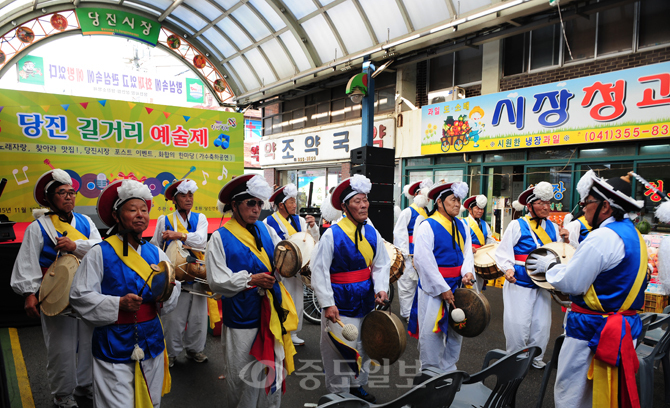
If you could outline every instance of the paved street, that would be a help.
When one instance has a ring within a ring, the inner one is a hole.
[[[180,356],[171,371],[173,384],[172,392],[164,397],[162,407],[166,408],[208,406],[220,406],[219,402],[223,395],[223,380],[219,380],[222,354],[220,339],[209,336],[205,352],[209,357],[208,363],[198,364]],[[282,398],[282,407],[303,407],[307,403],[316,404],[320,396],[327,393],[324,385],[319,348],[319,327],[306,322],[300,335],[305,340],[307,345],[297,348],[296,372],[287,379],[287,393]],[[502,289],[490,288],[484,292],[490,302],[492,313],[491,323],[485,332],[476,338],[464,339],[461,356],[458,368],[471,374],[477,372],[481,367],[486,351],[493,349],[504,349],[505,343],[502,327]],[[377,396],[379,402],[391,401],[406,391],[405,385],[410,382],[418,367],[417,341],[410,337],[402,359],[385,370],[381,369],[370,375],[369,391]],[[36,407],[46,408],[53,407],[46,382],[45,361],[45,350],[40,326],[18,329],[20,341],[27,367]],[[520,387],[517,399],[517,407],[536,407],[543,371],[532,368]],[[561,326],[563,315],[558,305],[553,304],[553,315],[551,339],[544,361],[549,361],[553,348],[553,341],[562,331]],[[663,370],[658,368],[655,378],[655,407],[663,407]],[[553,407],[553,391],[554,371],[542,407]],[[78,397],[81,407],[85,408],[93,406],[90,401]],[[398,302],[394,300],[392,310],[398,314]],[[487,385],[493,388],[494,380],[488,379]]]

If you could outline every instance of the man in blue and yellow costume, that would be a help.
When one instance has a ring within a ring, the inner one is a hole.
[[[426,208],[429,202],[427,195],[433,184],[432,180],[428,179],[424,179],[405,186],[404,193],[408,199],[413,201],[411,205],[400,212],[393,231],[393,244],[400,249],[405,258],[405,267],[404,272],[398,280],[398,292],[400,304],[400,313],[402,317],[407,318],[409,317],[418,282],[418,276],[413,264],[414,244],[414,233],[418,226],[417,219],[427,219]]]
[[[510,222],[495,253],[495,259],[498,266],[505,274],[506,281],[503,287],[503,301],[504,307],[503,328],[506,339],[506,352],[512,353],[530,346],[539,346],[542,351],[533,361],[532,366],[539,369],[546,367],[543,358],[549,340],[551,323],[551,298],[549,292],[540,288],[532,282],[525,269],[525,262],[530,252],[551,242],[563,242],[563,235],[567,238],[568,232],[549,220],[551,201],[554,196],[553,186],[547,182],[539,182],[538,184],[525,190],[518,198],[519,203],[527,208],[529,214]]]
[[[605,180],[597,177],[591,169],[582,178],[577,186],[586,220],[593,228],[567,264],[556,264],[554,258],[534,256],[528,262],[536,268],[533,273],[546,273],[546,279],[558,290],[571,296],[572,310],[568,313],[565,340],[560,351],[554,395],[556,408],[603,407],[617,406],[619,398],[623,407],[640,407],[635,376],[639,364],[635,349],[635,341],[642,329],[641,321],[636,312],[644,307],[644,292],[647,285],[647,245],[626,213],[639,211],[643,206],[632,198],[629,176]]]
[[[571,222],[569,218],[567,224],[564,219],[564,228],[569,231],[570,244],[576,249],[582,241],[584,241],[589,233],[591,232],[592,228],[588,221],[586,219],[583,210],[580,210],[577,215],[575,220],[571,220]],[[569,213],[566,217],[573,217]]]
[[[274,247],[280,240],[274,230],[258,220],[264,202],[272,193],[272,189],[262,176],[249,174],[237,177],[226,184],[219,192],[219,201],[225,205],[223,212],[232,211],[232,218],[212,234],[207,247],[206,262],[208,282],[213,292],[222,294],[222,327],[223,363],[225,394],[223,406],[228,408],[241,407],[279,407],[285,386],[285,374],[293,372],[293,357],[295,350],[289,333],[296,329],[298,321],[293,302],[275,270],[274,259]],[[256,377],[260,372],[264,373],[262,381]]]
[[[485,195],[476,195],[468,198],[464,201],[463,205],[469,213],[465,220],[471,231],[473,253],[476,253],[477,249],[485,245],[497,243],[496,241],[492,236],[492,232],[490,226],[484,219],[485,211],[488,201]]]
[[[474,263],[471,245],[470,228],[458,216],[463,198],[467,197],[468,187],[464,182],[441,183],[432,188],[428,194],[428,198],[434,200],[436,211],[420,224],[416,232],[415,249],[415,264],[419,275],[418,308],[416,315],[410,317],[410,324],[415,328],[414,322],[418,323],[421,368],[434,367],[444,371],[456,371],[456,364],[459,360],[462,337],[446,324],[451,315],[447,305],[453,305],[454,299],[453,291],[465,284],[471,284],[474,279],[473,271]]]
[[[71,253],[81,260],[93,246],[101,241],[100,235],[92,220],[88,216],[74,212],[76,193],[70,174],[60,168],[45,172],[38,180],[34,189],[34,198],[40,206],[48,207],[48,211],[33,211],[36,221],[31,223],[26,230],[23,241],[14,265],[10,283],[15,292],[24,296],[26,314],[32,318],[40,318],[47,352],[47,380],[55,405],[59,407],[78,407],[73,394],[82,395],[92,398],[91,338],[93,328],[83,322],[68,316],[47,316],[39,312],[38,293],[44,275],[59,254]],[[64,295],[53,293],[53,297]]]
[[[343,181],[336,187],[331,196],[331,204],[335,209],[344,211],[346,216],[337,223],[326,230],[313,252],[310,261],[310,268],[312,272],[312,286],[322,308],[320,349],[326,377],[326,387],[330,393],[347,392],[373,403],[376,399],[363,388],[367,383],[370,361],[362,347],[360,330],[364,317],[373,310],[376,304],[382,304],[388,300],[387,294],[389,283],[390,260],[379,232],[367,223],[369,203],[367,197],[371,187],[371,180],[361,175],[355,175]],[[335,351],[325,330],[339,320],[346,324],[353,324],[358,330],[358,338],[352,341],[361,359],[359,373],[352,372],[342,360],[347,360]]]
[[[265,219],[264,223],[273,229],[282,240],[286,240],[291,236],[300,232],[308,232],[315,241],[318,241],[320,233],[313,216],[309,216],[310,220],[309,224],[306,219],[297,215],[297,197],[298,191],[295,185],[291,183],[277,189],[269,199],[276,211]],[[292,340],[295,346],[300,346],[306,343],[296,335],[302,329],[304,304],[303,297],[303,284],[300,274],[283,280],[284,284],[293,298],[299,320],[298,327],[292,334]]]
[[[166,188],[165,195],[166,200],[172,200],[175,207],[175,212],[158,218],[151,243],[162,249],[167,249],[172,242],[178,240],[185,246],[190,246],[189,253],[196,259],[203,263],[207,243],[208,221],[204,214],[191,211],[194,204],[194,195],[198,188],[195,181],[188,179],[184,179],[173,182]],[[175,311],[169,314],[164,320],[166,342],[171,368],[184,347],[186,351],[186,357],[198,363],[207,362],[207,357],[203,352],[205,347],[207,331],[207,297],[191,294],[194,290],[200,293],[205,293],[204,284],[190,280],[182,283],[182,293]],[[204,270],[204,264],[200,267]]]
[[[141,238],[143,233],[148,227],[152,196],[148,186],[133,180],[118,180],[108,185],[100,194],[97,205],[97,210],[102,222],[111,227],[108,238],[92,249],[84,258],[75,276],[70,292],[70,303],[83,319],[95,327],[92,340],[94,405],[102,407],[159,407],[163,395],[170,391],[171,382],[162,325],[159,316],[169,313],[177,305],[181,284],[172,282],[168,273],[156,273],[154,268],[162,261],[169,262],[167,257],[159,248]],[[166,302],[157,302],[159,297],[169,285],[174,285],[171,295]]]

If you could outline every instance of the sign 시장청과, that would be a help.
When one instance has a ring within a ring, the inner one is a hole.
[[[670,62],[657,64],[527,88],[435,104],[422,107],[421,134],[421,155],[432,154],[485,151],[581,144],[590,145],[606,142],[670,137],[670,115],[667,110],[670,103]]]

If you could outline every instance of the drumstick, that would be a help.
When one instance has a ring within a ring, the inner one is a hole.
[[[142,297],[142,293],[144,289],[147,285],[152,276],[155,272],[159,272],[161,270],[159,270],[157,265],[152,264],[151,267],[152,270],[148,278],[146,279],[144,284],[140,290],[138,296]]]
[[[54,261],[55,263],[58,259],[60,254],[60,251],[61,253],[60,248],[57,253],[56,259]],[[68,231],[64,231],[62,234],[62,237],[66,237],[68,233]]]

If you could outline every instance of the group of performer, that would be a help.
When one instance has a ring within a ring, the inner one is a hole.
[[[377,306],[388,303],[390,261],[383,239],[368,219],[370,180],[358,174],[343,181],[333,189],[322,207],[332,224],[321,236],[314,219],[298,217],[295,184],[273,189],[260,175],[242,175],[231,180],[219,191],[218,200],[232,218],[207,239],[207,217],[192,211],[197,184],[188,178],[171,183],[164,194],[174,204],[175,212],[158,218],[151,243],[144,240],[153,198],[147,186],[131,179],[113,182],[102,191],[96,207],[101,220],[110,228],[104,241],[90,218],[74,212],[76,192],[69,174],[59,168],[45,173],[34,186],[35,201],[49,209],[29,225],[10,280],[14,291],[24,296],[27,315],[41,318],[48,359],[47,374],[55,405],[76,408],[75,394],[95,399],[97,407],[160,406],[161,397],[171,389],[169,369],[183,350],[196,363],[206,362],[207,297],[197,295],[208,290],[222,295],[223,372],[226,379],[224,407],[280,407],[286,375],[292,373],[295,347],[305,344],[297,335],[302,325],[303,287],[299,277],[281,277],[274,260],[275,246],[299,231],[309,233],[317,242],[310,259],[312,286],[322,308],[320,348],[329,392],[348,392],[371,403],[377,399],[366,390],[370,361],[361,344],[362,319]],[[570,295],[573,304],[566,321],[566,339],[560,355],[555,391],[556,407],[599,406],[617,385],[617,367],[622,379],[622,397],[635,402],[634,341],[642,327],[635,310],[642,309],[646,284],[646,245],[626,214],[642,207],[631,196],[630,182],[624,178],[602,180],[590,171],[578,183],[582,214],[564,230],[548,219],[554,187],[543,181],[524,191],[517,199],[528,214],[510,222],[495,252],[495,264],[505,275],[503,324],[508,354],[536,345],[542,350],[531,364],[541,370],[551,324],[551,299],[549,293],[535,285],[530,275],[542,273],[557,290]],[[473,284],[482,289],[482,280],[475,279],[474,254],[483,246],[496,242],[484,217],[487,201],[484,195],[469,196],[466,182],[437,183],[424,179],[407,187],[405,193],[414,202],[401,213],[394,229],[394,243],[405,256],[405,272],[398,282],[401,315],[408,319],[408,332],[417,338],[422,369],[432,367],[445,371],[456,370],[463,338],[448,325],[456,289]],[[61,253],[71,253],[81,260],[70,290],[70,304],[79,319],[61,315],[50,317],[39,312],[38,294],[44,274]],[[163,250],[175,241],[188,250],[191,261],[206,268],[206,280],[165,281],[160,262],[171,262]],[[347,370],[330,334],[338,324],[355,326],[359,336],[349,344],[360,356],[359,370]],[[553,258],[532,253],[549,242],[568,242],[577,248],[571,263],[556,264]],[[276,212],[259,222],[264,205],[269,202]],[[164,286],[174,284],[171,295],[160,297]],[[464,206],[469,215],[459,217]],[[258,373],[265,373],[259,384]]]

